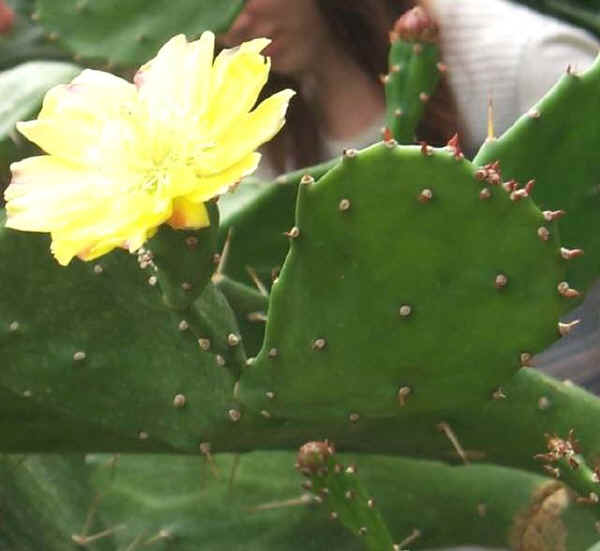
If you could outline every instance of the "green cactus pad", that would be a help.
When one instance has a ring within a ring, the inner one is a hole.
[[[224,454],[201,457],[156,455],[86,456],[86,468],[81,457],[53,455],[31,456],[5,456],[0,459],[0,508],[3,520],[0,530],[0,549],[27,551],[62,551],[73,548],[73,535],[92,537],[106,534],[85,544],[85,550],[123,551],[138,538],[138,545],[154,538],[155,547],[178,551],[205,549],[217,551],[359,551],[364,543],[344,530],[340,522],[328,518],[327,504],[318,505],[300,486],[292,452],[258,452],[239,456]],[[402,548],[427,549],[472,543],[497,548],[514,548],[531,541],[562,542],[564,551],[581,551],[597,540],[593,517],[584,505],[576,505],[558,482],[515,470],[484,465],[454,468],[434,462],[363,454],[355,457],[342,454],[338,459],[345,464],[359,464],[358,475],[370,489],[397,542],[412,538]]]
[[[575,73],[565,74],[545,97],[498,139],[486,142],[474,159],[474,163],[481,165],[499,160],[502,168],[502,175],[505,180],[514,179],[523,183],[533,178],[537,182],[533,190],[533,198],[542,210],[563,210],[567,213],[558,223],[561,240],[566,248],[582,248],[585,252],[585,256],[569,261],[567,278],[574,288],[584,292],[600,273],[600,192],[595,176],[600,166],[598,155],[600,148],[600,121],[598,117],[600,90],[600,57],[593,66],[581,76]]]
[[[0,300],[0,347],[4,366],[0,373],[0,387],[13,394],[28,398],[33,417],[37,407],[75,419],[75,427],[85,422],[100,429],[92,449],[105,450],[118,449],[126,438],[141,439],[148,449],[163,450],[175,447],[193,449],[214,430],[223,430],[233,424],[228,413],[234,406],[232,369],[225,369],[213,349],[204,352],[193,332],[195,319],[186,320],[185,313],[169,311],[162,303],[158,285],[153,285],[145,270],[140,270],[135,259],[123,251],[115,251],[90,264],[75,260],[67,267],[60,267],[49,255],[47,237],[0,228],[0,255],[3,259],[0,275],[4,291]],[[237,333],[237,326],[225,326],[223,317],[219,323],[226,342],[228,333]],[[14,438],[15,427],[1,436],[8,450]],[[52,449],[51,443],[30,441],[28,445],[39,450]],[[76,449],[91,442],[79,443],[74,436],[70,445]],[[232,351],[230,364],[241,353]],[[3,212],[0,226],[5,225]]]
[[[566,261],[560,257],[557,239],[542,240],[537,233],[545,223],[542,214],[527,197],[515,202],[499,185],[486,187],[491,196],[484,195],[473,166],[446,149],[437,150],[379,144],[346,160],[314,184],[300,184],[295,229],[291,233],[291,249],[277,283],[273,286],[264,346],[252,368],[243,372],[240,399],[253,408],[290,419],[334,419],[360,424],[360,418],[394,416],[442,409],[490,399],[497,387],[519,369],[527,354],[537,353],[558,338],[557,320],[562,303],[568,299],[560,295],[556,286],[563,280]]]
[[[59,44],[80,58],[103,62],[113,66],[134,66],[145,62],[153,56],[163,43],[176,34],[185,33],[189,38],[198,37],[204,30],[223,31],[231,23],[243,5],[243,0],[229,0],[217,2],[210,0],[175,0],[129,0],[125,3],[114,0],[99,2],[88,0],[36,0],[36,17],[45,29]]]
[[[392,31],[392,40],[389,55],[389,73],[382,78],[385,86],[386,106],[386,127],[390,130],[393,137],[401,144],[410,144],[414,142],[417,127],[421,120],[425,111],[425,105],[436,89],[440,78],[440,55],[438,43],[431,40],[419,40],[416,36],[407,37],[405,30],[400,36]],[[401,23],[404,17],[411,17],[411,11],[399,19],[396,25],[402,27]],[[425,34],[435,34],[435,30],[426,30]]]

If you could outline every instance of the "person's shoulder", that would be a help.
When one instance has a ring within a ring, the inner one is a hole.
[[[557,34],[562,37],[573,36],[575,40],[581,40],[589,44],[595,44],[592,36],[580,29],[534,10],[526,6],[507,0],[425,0],[425,4],[436,18],[444,35],[449,39],[467,38],[471,44],[476,43],[481,47],[488,45],[494,47],[510,42],[512,51],[516,52],[533,40],[546,40]]]

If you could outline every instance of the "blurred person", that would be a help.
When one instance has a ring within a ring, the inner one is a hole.
[[[273,40],[264,53],[271,58],[273,72],[269,88],[291,87],[300,92],[290,106],[287,124],[277,138],[265,148],[265,157],[257,175],[267,179],[282,172],[332,158],[348,147],[361,148],[380,140],[384,119],[384,90],[379,78],[387,72],[388,33],[395,18],[418,3],[403,0],[249,0],[220,42],[229,48],[254,37],[265,36]],[[419,3],[439,26],[442,61],[448,68],[436,92],[428,102],[424,119],[417,131],[418,139],[442,146],[458,130],[462,146],[468,155],[474,153],[487,136],[487,98],[493,99],[495,130],[500,134],[532,106],[556,81],[569,65],[576,70],[586,69],[598,54],[598,43],[586,32],[505,0],[425,0]]]

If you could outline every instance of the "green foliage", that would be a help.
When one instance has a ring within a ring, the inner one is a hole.
[[[515,0],[539,11],[546,14],[584,28],[600,36],[600,3],[596,0]]]
[[[106,0],[99,2],[88,0],[36,0],[36,17],[47,32],[64,48],[79,58],[113,66],[129,67],[141,64],[153,57],[160,46],[175,34],[184,33],[191,39],[210,29],[216,32],[227,28],[242,7],[244,0],[229,0],[217,2],[210,0],[176,0],[129,0],[125,2]]]
[[[600,145],[600,121],[597,116],[600,93],[600,57],[593,66],[581,75],[573,73],[565,74],[550,92],[535,106],[498,139],[486,142],[473,161],[479,165],[499,160],[503,179],[513,179],[523,183],[533,178],[537,182],[533,190],[533,198],[542,210],[563,210],[567,213],[558,223],[561,240],[566,248],[582,248],[586,255],[568,264],[567,280],[576,289],[586,291],[600,273],[600,219],[597,215],[600,204],[600,193],[593,175],[597,170]]]

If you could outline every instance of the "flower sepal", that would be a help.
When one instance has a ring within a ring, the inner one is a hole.
[[[150,278],[159,285],[165,305],[172,310],[184,310],[200,296],[214,271],[214,257],[216,249],[219,221],[218,209],[216,203],[211,202],[204,204],[210,225],[199,229],[178,229],[178,220],[172,218],[168,224],[161,225],[155,235],[137,253],[140,267],[147,270]]]

